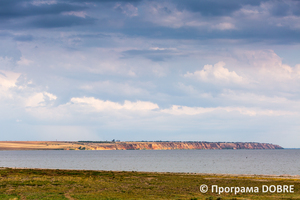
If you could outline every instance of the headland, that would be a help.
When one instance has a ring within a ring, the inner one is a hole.
[[[0,150],[170,150],[199,149],[197,150],[206,149],[284,149],[281,146],[273,144],[268,143],[246,142],[216,142],[194,141],[148,141],[132,142],[110,141],[0,141]]]

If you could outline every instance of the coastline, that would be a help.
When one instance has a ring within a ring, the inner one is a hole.
[[[266,143],[248,142],[216,142],[194,141],[145,141],[139,142],[103,141],[0,141],[0,150],[176,150],[191,149],[195,150],[216,149],[230,149],[234,150],[239,149],[284,149],[280,146],[275,144]]]
[[[280,175],[272,174],[241,174],[221,173],[203,173],[183,172],[159,172],[147,171],[143,171],[121,170],[123,171],[117,170],[96,170],[76,169],[64,169],[44,168],[37,168],[17,167],[0,167],[0,170],[10,169],[21,170],[53,170],[72,171],[79,171],[104,172],[112,172],[116,173],[127,172],[144,173],[151,174],[169,174],[186,175],[190,175],[209,176],[228,177],[241,177],[254,178],[252,177],[259,178],[275,178],[294,179],[299,179],[300,181],[300,175],[294,175],[284,174]]]

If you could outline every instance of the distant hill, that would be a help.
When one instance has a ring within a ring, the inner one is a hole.
[[[0,141],[0,150],[165,150],[188,149],[248,149],[283,149],[281,146],[267,143],[247,142],[212,142],[190,141],[185,142],[169,141],[157,141],[127,142],[92,141],[80,141],[76,142],[70,141]]]

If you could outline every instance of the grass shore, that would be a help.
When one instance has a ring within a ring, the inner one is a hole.
[[[29,169],[28,169],[1,168],[0,173],[0,199],[48,199],[69,200],[78,199],[88,200],[91,199],[103,199],[107,200],[118,199],[187,199],[191,200],[202,199],[214,200],[229,199],[300,199],[300,180],[299,176],[270,176],[248,175],[232,175],[210,174],[167,173],[135,172],[76,170]],[[217,185],[220,187],[257,187],[261,190],[258,193],[249,192],[229,193],[224,192],[220,194],[211,191],[211,185]],[[294,189],[294,193],[273,193],[269,192],[263,193],[261,189],[262,185],[293,185]],[[207,193],[201,193],[199,187],[203,184],[208,185],[209,189]]]

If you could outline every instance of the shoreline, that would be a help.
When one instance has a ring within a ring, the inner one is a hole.
[[[299,179],[300,181],[300,175],[294,175],[284,174],[280,175],[270,174],[272,175],[264,174],[237,174],[209,173],[203,173],[183,172],[162,172],[142,171],[130,171],[122,170],[124,171],[112,170],[97,170],[77,169],[64,169],[44,168],[35,168],[17,167],[0,167],[0,170],[10,169],[23,170],[52,170],[71,171],[80,171],[85,172],[83,171],[98,172],[111,172],[115,173],[126,172],[143,173],[154,174],[165,174],[184,175],[190,175],[209,176],[228,177],[245,177],[252,178],[250,177],[270,178],[280,178],[295,179]]]

